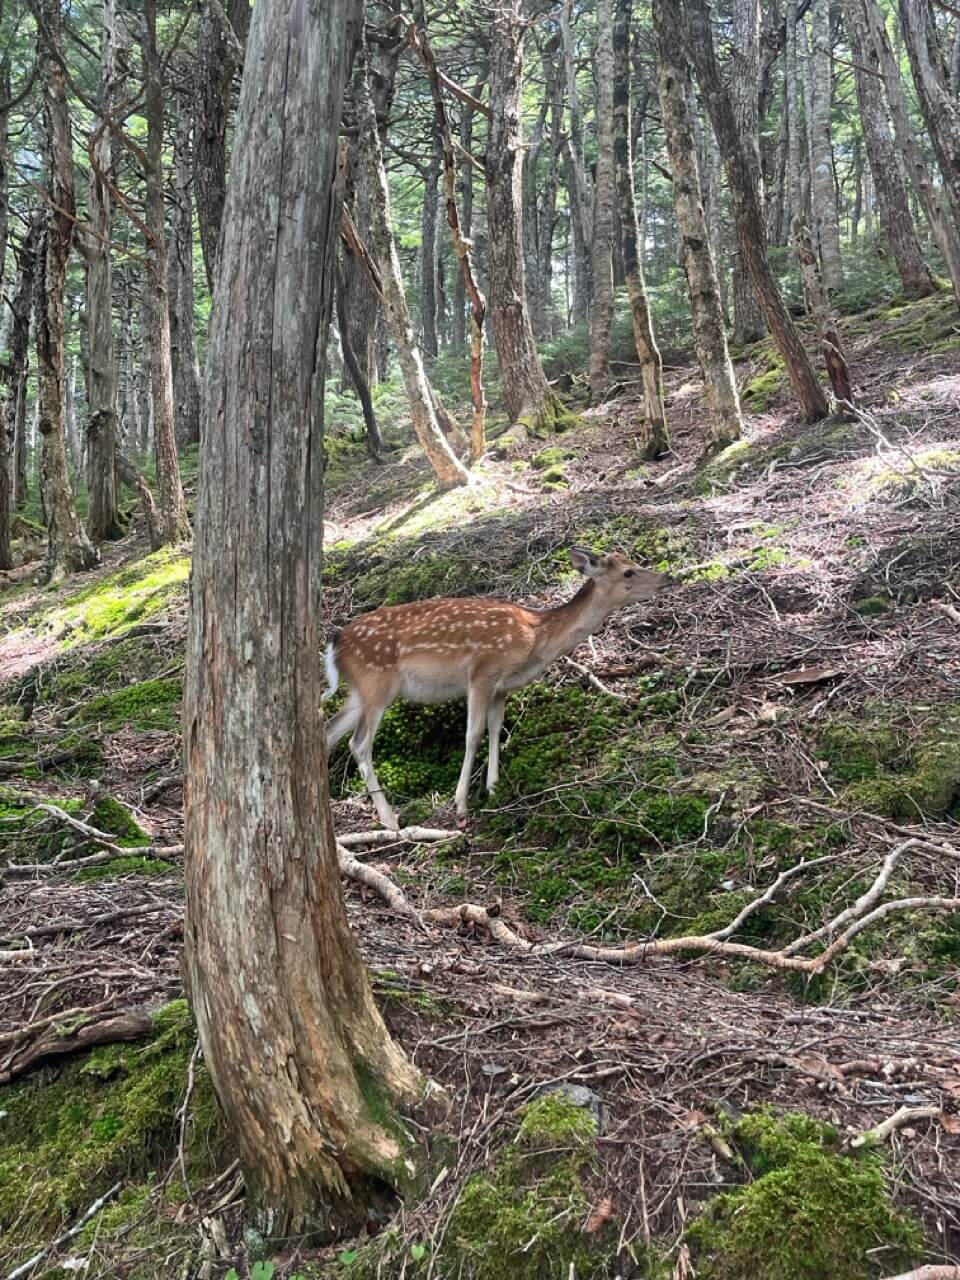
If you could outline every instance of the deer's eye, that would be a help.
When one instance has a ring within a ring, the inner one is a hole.
[[[629,578],[635,576],[635,572],[632,568],[628,570],[624,571],[624,577]]]

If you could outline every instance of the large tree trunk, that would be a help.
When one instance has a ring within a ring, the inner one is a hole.
[[[199,443],[201,424],[201,377],[195,337],[193,258],[193,177],[191,160],[193,123],[190,99],[181,92],[177,98],[173,185],[173,206],[170,223],[170,251],[168,265],[168,302],[170,315],[176,433],[180,448]]]
[[[923,258],[911,215],[907,193],[898,163],[883,97],[879,61],[867,28],[864,0],[843,0],[844,18],[853,56],[856,89],[867,154],[877,196],[880,225],[895,260],[906,297],[919,298],[934,293],[936,286]]]
[[[813,15],[812,102],[807,103],[811,118],[811,161],[812,207],[825,287],[830,293],[840,289],[844,282],[831,129],[832,97],[832,51],[830,33],[830,0],[814,0]]]
[[[952,230],[960,231],[960,102],[956,90],[948,85],[930,6],[927,0],[900,0],[899,6],[902,30],[910,61],[919,102],[943,179],[946,200],[952,215]],[[957,43],[960,48],[960,32]]]
[[[242,63],[251,7],[248,0],[207,0],[201,11],[197,44],[195,127],[193,159],[200,239],[209,290],[213,294],[217,255],[226,190],[226,142],[234,75]]]
[[[653,17],[657,40],[657,81],[663,127],[673,184],[674,204],[680,239],[681,257],[688,284],[695,349],[703,373],[705,395],[711,415],[711,442],[728,444],[742,435],[742,418],[733,367],[729,355],[719,286],[702,199],[692,115],[688,105],[690,81],[683,54],[680,30],[660,0],[653,0]]]
[[[211,326],[207,388],[185,693],[186,887],[185,970],[204,1057],[238,1147],[253,1224],[267,1237],[358,1230],[407,1175],[409,1155],[384,1119],[391,1100],[411,1101],[421,1094],[421,1078],[390,1038],[380,1017],[343,905],[329,802],[320,703],[320,635],[324,354],[333,287],[331,236],[337,221],[333,182],[343,86],[362,11],[356,0],[262,0],[255,6],[218,270],[220,283]]]
[[[119,518],[116,478],[117,422],[117,365],[112,316],[113,292],[113,268],[111,244],[112,204],[108,183],[112,154],[112,137],[109,120],[112,115],[117,79],[116,0],[103,0],[99,100],[101,116],[88,145],[91,162],[88,192],[89,234],[85,235],[87,356],[87,453],[86,468],[89,497],[87,529],[94,544],[122,537],[124,530]]]
[[[164,543],[173,543],[189,538],[191,532],[180,476],[177,449],[169,309],[167,297],[167,251],[165,222],[163,156],[164,106],[161,62],[157,42],[157,0],[143,0],[144,32],[143,53],[145,113],[148,130],[146,152],[145,194],[145,221],[149,235],[147,246],[147,267],[144,285],[147,296],[146,313],[150,329],[151,382],[153,402],[153,425],[161,526]]]
[[[38,250],[45,213],[38,211],[30,215],[26,231],[18,253],[18,273],[10,305],[12,319],[9,340],[9,355],[8,394],[5,410],[6,435],[12,446],[12,495],[14,508],[19,509],[26,503],[27,495],[26,395],[29,360],[30,321],[33,312]]]
[[[373,101],[368,84],[365,66],[358,61],[354,82],[355,97],[359,110],[361,142],[366,152],[366,163],[374,184],[371,212],[372,224],[372,247],[379,267],[384,306],[404,379],[414,432],[434,470],[439,486],[448,488],[469,483],[469,473],[454,453],[440,426],[436,401],[426,375],[421,355],[416,343],[411,319],[404,291],[399,258],[392,230],[390,191],[382,155]]]
[[[655,338],[644,279],[634,185],[631,108],[630,24],[633,0],[617,0],[613,27],[612,112],[616,194],[620,209],[621,243],[625,277],[631,308],[635,345],[640,365],[644,399],[644,437],[641,441],[641,455],[653,459],[664,452],[668,445],[662,382],[662,362]]]
[[[733,67],[731,80],[734,114],[742,146],[751,153],[753,167],[758,177],[757,196],[763,210],[765,203],[761,174],[759,135],[760,27],[760,0],[733,0],[734,38],[732,52]],[[733,271],[734,315],[734,341],[739,345],[747,345],[762,338],[766,330],[762,311],[747,267],[738,251]]]
[[[614,75],[613,20],[613,0],[597,0],[597,24],[598,28],[596,66],[597,92],[597,156],[594,198],[592,255],[593,298],[591,314],[589,377],[591,398],[595,403],[603,397],[610,384],[610,338],[614,311],[613,246],[615,173],[613,149]]]
[[[687,25],[685,47],[696,73],[723,157],[732,197],[741,257],[747,266],[768,325],[780,352],[807,421],[815,421],[827,415],[830,407],[795,326],[785,306],[776,280],[767,259],[765,230],[756,153],[753,148],[742,144],[733,110],[717,64],[707,0],[686,0]],[[665,0],[664,11],[677,21],[677,0]]]
[[[488,207],[490,303],[506,410],[513,423],[522,418],[535,428],[552,426],[559,406],[545,379],[530,322],[524,274],[521,213],[522,163],[521,101],[523,20],[519,0],[507,0],[494,19],[489,84],[492,116],[487,143],[487,203]]]
[[[38,55],[44,87],[43,102],[46,154],[48,207],[40,244],[36,288],[36,326],[41,488],[48,535],[47,555],[40,576],[50,583],[97,563],[98,557],[78,517],[67,468],[64,415],[64,301],[68,260],[75,223],[74,165],[65,78],[57,45],[60,28],[59,0],[43,0],[41,8],[43,27]]]

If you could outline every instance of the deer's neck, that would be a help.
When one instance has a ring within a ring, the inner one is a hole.
[[[554,609],[546,611],[541,617],[537,647],[538,654],[546,664],[563,655],[568,654],[600,627],[612,611],[612,606],[597,589],[594,581],[588,580],[571,600]]]

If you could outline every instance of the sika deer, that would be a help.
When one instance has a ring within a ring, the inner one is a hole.
[[[383,825],[393,829],[398,820],[377,780],[371,749],[383,715],[398,696],[417,703],[438,703],[466,696],[469,704],[465,755],[455,795],[457,813],[466,815],[469,784],[475,756],[485,731],[490,735],[486,785],[491,792],[498,780],[500,739],[506,695],[536,680],[553,660],[571,652],[619,608],[653,596],[671,582],[667,575],[639,567],[617,553],[599,555],[574,547],[569,551],[572,564],[588,579],[572,599],[557,608],[536,610],[508,602],[477,597],[440,598],[377,609],[352,621],[326,649],[327,698],[336,691],[342,674],[351,688],[345,706],[331,719],[327,730],[328,754],[346,734],[352,734],[350,747]]]

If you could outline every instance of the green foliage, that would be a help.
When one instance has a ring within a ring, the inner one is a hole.
[[[584,1280],[605,1275],[617,1237],[609,1230],[586,1235],[581,1228],[590,1206],[584,1180],[593,1165],[596,1124],[591,1115],[557,1095],[549,1095],[526,1107],[518,1134],[490,1173],[476,1175],[468,1181],[454,1210],[442,1248],[441,1274],[472,1280],[538,1280],[542,1277],[574,1274]]]
[[[96,1050],[56,1075],[46,1071],[0,1089],[0,1110],[4,1110],[4,1143],[0,1158],[0,1232],[7,1232],[7,1243],[20,1249],[48,1240],[86,1208],[90,1201],[120,1179],[133,1188],[133,1196],[114,1207],[113,1220],[138,1212],[155,1171],[175,1155],[178,1137],[176,1117],[186,1089],[187,1065],[196,1039],[187,1002],[181,1000],[167,1005],[154,1016],[154,1036],[144,1045],[110,1045]],[[221,1123],[209,1077],[202,1063],[197,1064],[184,1150],[189,1174],[206,1175],[224,1144]]]
[[[923,1233],[914,1218],[892,1205],[879,1156],[867,1152],[855,1158],[838,1153],[836,1131],[802,1114],[787,1115],[778,1119],[766,1108],[746,1116],[728,1131],[740,1149],[753,1179],[742,1189],[715,1197],[687,1233],[698,1274],[706,1280],[869,1280],[877,1274],[871,1258],[881,1257],[885,1272],[906,1267],[923,1256]]]

